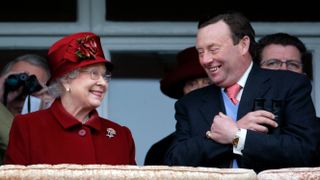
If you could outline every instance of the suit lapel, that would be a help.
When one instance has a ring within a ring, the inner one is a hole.
[[[269,90],[271,86],[269,82],[270,78],[268,74],[264,73],[260,67],[254,63],[251,71],[246,82],[241,99],[239,106],[237,118],[239,119],[249,112],[251,112],[253,108],[253,103],[255,98],[262,98]],[[210,126],[215,115],[216,115],[220,112],[226,113],[221,92],[221,88],[214,85],[211,85],[204,91],[204,95],[202,99],[203,104],[200,108],[201,113],[208,123]]]
[[[251,72],[250,72],[247,80],[243,92],[239,106],[237,118],[238,119],[242,118],[244,115],[253,110],[254,99],[263,97],[269,90],[271,86],[269,82],[270,77],[265,73],[263,73],[263,70],[254,63]]]
[[[205,90],[208,90],[204,92],[205,94],[202,99],[203,104],[200,108],[201,113],[208,123],[211,126],[214,116],[221,112],[225,113],[225,109],[222,98],[220,87],[214,86],[216,85],[211,85]]]

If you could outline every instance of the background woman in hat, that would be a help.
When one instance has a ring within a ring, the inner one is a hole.
[[[211,83],[206,73],[200,64],[197,51],[194,47],[190,47],[185,49],[178,53],[176,57],[177,63],[175,67],[169,72],[165,76],[160,82],[160,88],[162,92],[169,97],[176,99],[178,99],[192,91],[206,86]],[[174,133],[167,136],[153,145],[152,146],[147,153],[144,164],[147,165],[166,165],[163,163],[165,154],[171,143],[173,139]]]
[[[65,163],[88,164],[110,164],[114,165],[121,164],[136,164],[135,159],[135,148],[133,139],[130,131],[127,127],[121,126],[109,120],[100,117],[95,109],[102,103],[105,94],[108,88],[111,72],[113,66],[111,62],[105,59],[101,46],[99,37],[92,33],[88,32],[83,32],[70,35],[63,38],[58,41],[50,47],[48,55],[50,69],[52,74],[50,90],[58,96],[49,109],[36,112],[24,115],[18,115],[14,120],[10,133],[10,138],[5,160],[5,164],[20,164],[24,165],[35,164],[56,164]]]

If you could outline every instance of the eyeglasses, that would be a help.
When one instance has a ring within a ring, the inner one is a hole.
[[[97,80],[101,77],[103,77],[103,79],[107,82],[109,82],[111,79],[111,73],[107,71],[106,73],[101,73],[97,70],[79,70],[80,72],[84,72],[89,74],[91,79],[93,80]]]
[[[261,66],[264,67],[266,67],[272,69],[280,69],[282,65],[282,64],[286,64],[287,69],[290,70],[294,71],[299,70],[302,68],[302,63],[296,60],[288,60],[282,61],[278,59],[271,59],[261,62]]]

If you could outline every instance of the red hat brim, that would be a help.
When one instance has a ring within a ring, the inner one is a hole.
[[[105,63],[106,67],[108,71],[112,71],[113,65],[110,61],[105,58],[101,45],[100,38],[93,33],[89,32],[81,32],[66,36],[59,40],[51,46],[48,53],[48,57],[49,61],[48,61],[52,76],[51,79],[52,80],[59,78],[68,73],[76,69],[94,64],[101,63]],[[85,54],[85,53],[89,52],[89,55]]]
[[[198,55],[197,52],[194,47],[193,48],[189,48],[185,50],[178,54],[177,58],[178,62],[176,66],[173,69],[173,70],[166,74],[164,78],[160,81],[160,88],[163,93],[168,96],[172,98],[177,99],[181,98],[184,94],[183,92],[183,88],[185,84],[188,80],[192,80],[194,79],[208,77],[208,76],[201,65],[198,59]]]

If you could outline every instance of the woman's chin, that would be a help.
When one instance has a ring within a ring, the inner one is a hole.
[[[90,103],[93,108],[96,108],[100,106],[101,105],[101,101],[95,100],[96,101],[91,101],[91,103]]]

